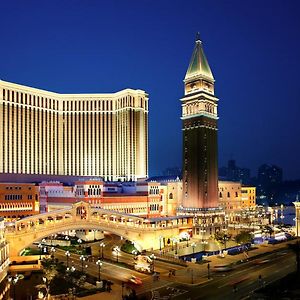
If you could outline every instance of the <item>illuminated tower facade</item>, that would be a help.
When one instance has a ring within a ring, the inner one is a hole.
[[[214,94],[214,78],[204,52],[201,39],[197,36],[194,49],[184,81],[185,87],[184,97],[181,99],[182,107],[183,137],[183,207],[189,209],[214,208],[218,206],[218,165],[217,158],[218,154],[217,149],[217,106],[218,100]]]

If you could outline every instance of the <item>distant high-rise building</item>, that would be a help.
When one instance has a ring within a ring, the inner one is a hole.
[[[219,176],[223,179],[230,181],[240,181],[245,184],[249,184],[250,182],[250,169],[246,168],[242,168],[237,166],[235,160],[229,160],[228,162],[228,166],[226,167],[221,167],[219,170]]]
[[[4,81],[0,81],[0,173],[21,174],[65,175],[74,176],[99,176],[107,180],[135,180],[148,177],[148,95],[142,90],[126,89],[115,93],[105,94],[60,94]]]
[[[265,185],[276,184],[280,184],[282,181],[282,170],[281,168],[274,165],[272,165],[264,164],[260,166],[258,170],[258,181],[263,184]]]
[[[176,176],[181,177],[182,172],[181,168],[177,167],[168,167],[170,168],[166,168],[162,173],[163,173],[163,176]]]
[[[214,78],[203,50],[202,43],[199,37],[197,37],[195,46],[184,81],[185,87],[185,96],[181,99],[182,107],[183,135],[183,207],[188,208],[210,208],[218,206],[218,183],[217,140],[217,106],[218,100],[214,93]]]
[[[258,172],[257,183],[258,181],[258,191],[259,195],[266,195],[270,192],[270,188],[282,183],[282,169],[279,167],[275,165],[264,164],[259,167]]]

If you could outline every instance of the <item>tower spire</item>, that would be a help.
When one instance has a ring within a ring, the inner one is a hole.
[[[194,77],[199,77],[206,78],[206,79],[214,81],[214,78],[209,65],[203,49],[202,42],[200,39],[200,34],[201,33],[197,32],[195,41],[195,45],[188,69],[186,73],[185,80],[189,80],[190,79],[194,80],[196,78]]]

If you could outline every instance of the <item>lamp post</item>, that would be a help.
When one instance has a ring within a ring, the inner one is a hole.
[[[208,241],[204,240],[202,240],[201,243],[203,245],[203,249],[204,253],[206,250],[206,248],[205,248],[208,243]]]
[[[54,260],[55,256],[55,251],[57,250],[53,247],[51,247],[50,250],[52,259]]]
[[[174,241],[175,243],[175,255],[179,254],[178,253],[178,241],[175,237]]]
[[[13,300],[16,300],[16,285],[19,279],[19,275],[17,274],[14,276],[9,276],[8,278],[8,282],[13,284]]]
[[[186,241],[186,247],[189,247],[189,242],[190,236],[188,234]]]
[[[71,252],[67,251],[65,253],[67,260],[67,269],[69,266],[69,261],[70,253]]]
[[[210,279],[210,264],[208,262],[207,266],[208,274],[208,279]]]
[[[100,275],[102,263],[99,258],[96,262],[96,263],[98,266],[98,279],[99,283],[101,278],[100,277]]]
[[[40,243],[39,242],[38,247],[40,250],[40,255],[39,260],[41,260],[42,252],[43,245]]]
[[[161,244],[163,237],[164,236],[159,236],[159,239],[160,251],[162,250],[162,245]]]
[[[103,253],[105,245],[102,241],[100,244],[101,250],[101,255],[102,261],[104,257],[104,253]]]
[[[134,257],[136,257],[138,253],[138,251],[134,249],[133,251],[132,249],[132,255],[133,253]]]
[[[81,266],[81,272],[83,273],[84,262],[86,259],[84,255],[82,255],[80,256]]]
[[[118,262],[119,255],[120,249],[117,245],[116,247],[113,248],[115,249],[113,249],[116,254],[117,258],[116,261]]]
[[[171,238],[171,242],[172,252],[174,249],[174,238]]]
[[[191,245],[193,250],[193,256],[194,258],[196,244],[194,241]]]
[[[226,250],[228,237],[227,232],[227,228],[222,230],[225,231],[223,238],[224,244],[224,250],[225,248]]]
[[[44,283],[46,287],[46,292],[45,299],[47,295],[48,298],[49,289],[48,282],[48,281],[46,277],[42,277]]]
[[[154,273],[154,267],[155,269],[154,265],[154,261],[155,263],[156,256],[152,253],[150,256],[150,257],[152,260],[152,270]]]

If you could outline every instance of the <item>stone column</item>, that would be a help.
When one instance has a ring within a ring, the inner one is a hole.
[[[295,234],[298,238],[299,237],[300,231],[300,202],[298,201],[292,203],[295,205]]]

